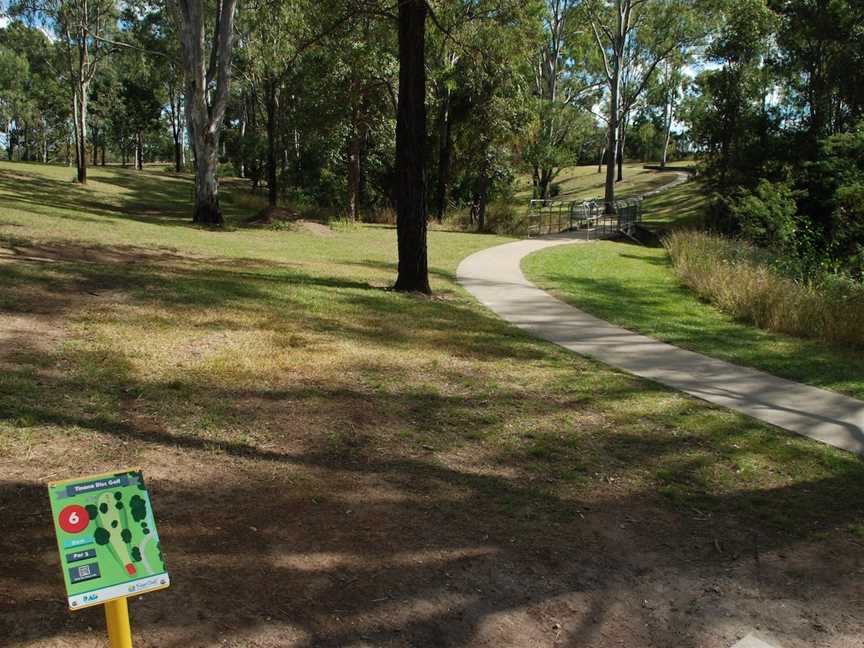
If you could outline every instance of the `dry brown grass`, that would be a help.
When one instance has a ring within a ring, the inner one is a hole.
[[[775,271],[762,260],[759,251],[748,243],[692,230],[679,230],[671,232],[663,241],[670,254],[675,272],[685,285],[732,316],[768,330],[796,336],[821,339],[832,344],[864,347],[864,329],[860,326],[864,313],[864,288],[842,280],[824,281],[817,285],[798,282]]]

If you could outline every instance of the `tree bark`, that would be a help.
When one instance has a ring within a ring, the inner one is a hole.
[[[613,71],[613,77],[610,83],[610,100],[607,149],[607,163],[604,198],[607,203],[612,203],[615,199],[615,192],[616,170],[618,158],[619,97],[620,87],[620,75],[617,62]]]
[[[95,125],[92,129],[92,166],[98,166],[98,129]]]
[[[144,162],[143,135],[141,131],[138,131],[136,135],[136,149],[137,169],[142,172]]]
[[[426,0],[402,0],[399,4],[399,87],[396,134],[396,183],[398,259],[398,276],[394,289],[398,291],[416,291],[431,294],[428,276],[426,181],[425,166],[426,122],[425,92],[426,88],[425,51],[425,27],[427,12]]]
[[[278,200],[278,179],[276,145],[277,134],[276,121],[276,82],[272,78],[265,81],[265,93],[267,145],[267,168],[268,204],[272,207],[276,207]]]
[[[620,120],[619,129],[618,145],[619,147],[618,154],[617,177],[616,182],[620,182],[624,180],[623,170],[625,151],[627,119],[626,115]]]
[[[218,147],[230,89],[234,23],[237,0],[222,0],[216,4],[216,25],[210,58],[205,51],[205,3],[201,0],[171,0],[180,33],[186,84],[185,95],[186,118],[196,164],[196,202],[193,214],[193,222],[209,226],[221,227],[224,222],[218,199]]]
[[[484,160],[478,181],[477,200],[478,231],[483,232],[486,228],[486,214],[488,202],[489,187],[488,156],[488,152]]]
[[[440,135],[439,158],[436,192],[435,206],[437,221],[442,222],[446,211],[452,151],[452,125],[450,115],[451,90],[447,87],[442,102],[440,121]]]
[[[357,79],[353,78],[350,85],[351,109],[351,130],[348,147],[347,194],[347,211],[348,219],[353,222],[358,219],[361,172],[361,155],[363,132],[361,113],[361,101],[359,83]]]
[[[77,84],[77,90],[75,100],[76,152],[77,176],[77,180],[79,184],[87,184],[87,153],[86,149],[87,137],[87,115],[89,84],[79,81]]]

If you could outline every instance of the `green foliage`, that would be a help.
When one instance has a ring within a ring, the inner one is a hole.
[[[746,238],[760,245],[783,247],[795,236],[797,207],[792,189],[786,183],[773,183],[763,179],[753,191],[742,189],[723,201],[728,213]]]

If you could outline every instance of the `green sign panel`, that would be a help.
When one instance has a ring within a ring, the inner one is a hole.
[[[117,599],[168,587],[169,579],[161,549],[149,496],[140,470],[130,470],[49,483],[48,487],[53,519],[70,609],[75,610]]]

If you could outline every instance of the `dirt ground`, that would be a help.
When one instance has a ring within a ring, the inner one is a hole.
[[[359,402],[346,421],[362,431],[337,444],[321,443],[320,431],[268,436],[265,442],[212,443],[168,428],[132,394],[122,403],[121,430],[108,435],[58,419],[66,428],[62,435],[49,425],[0,446],[0,553],[0,646],[21,648],[104,647],[104,619],[100,609],[67,612],[44,482],[124,466],[142,467],[147,478],[172,581],[171,588],[130,602],[136,647],[398,647],[473,646],[525,648],[550,646],[727,648],[754,630],[781,648],[864,647],[864,545],[850,533],[809,534],[805,540],[698,510],[673,511],[653,495],[612,479],[597,479],[577,497],[562,497],[551,488],[543,492],[544,475],[500,465],[478,465],[462,452],[387,443],[367,433],[375,406]],[[62,345],[65,321],[35,297],[31,315],[0,316],[0,370],[26,363],[27,355]],[[289,426],[295,405],[288,400],[270,403],[248,396],[248,408],[278,408]],[[100,309],[98,300],[123,298],[97,290],[76,295],[78,309]],[[39,380],[50,382],[63,367],[39,366]]]
[[[632,501],[610,484],[585,507],[566,504],[571,521],[541,526],[490,510],[484,495],[491,489],[512,488],[493,474],[469,474],[425,456],[382,457],[371,448],[358,447],[350,456],[307,455],[290,446],[259,451],[238,446],[219,453],[203,448],[115,442],[97,449],[114,463],[143,466],[151,489],[173,585],[169,590],[144,596],[131,604],[137,646],[171,647],[214,646],[586,646],[727,647],[754,629],[786,648],[813,646],[850,647],[864,645],[864,554],[860,545],[832,538],[784,546],[782,538],[746,534],[709,517],[672,515],[649,501]],[[76,447],[97,443],[84,432],[66,443],[33,445],[20,457],[4,460],[0,512],[7,523],[2,540],[6,566],[0,578],[0,644],[19,647],[104,646],[102,610],[66,611],[45,493],[40,484],[61,471],[74,475]],[[130,426],[152,435],[146,419],[131,418]]]

